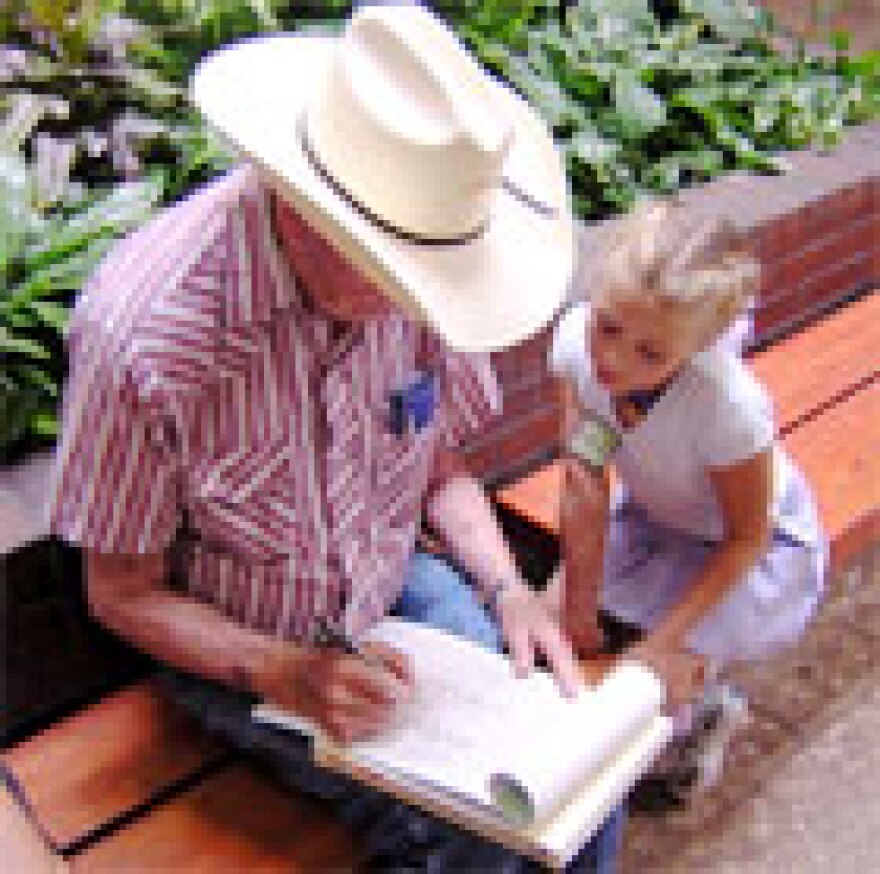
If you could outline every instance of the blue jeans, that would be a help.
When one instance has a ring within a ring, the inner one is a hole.
[[[180,704],[233,744],[268,764],[281,780],[294,789],[319,797],[334,806],[334,812],[363,834],[375,870],[409,872],[517,872],[532,871],[533,864],[511,852],[491,845],[341,776],[314,767],[305,741],[294,733],[277,731],[250,718],[251,698],[221,686],[184,674],[169,672],[162,677]],[[429,554],[416,552],[408,569],[403,590],[392,611],[395,615],[443,629],[497,651],[502,643],[498,628],[465,578],[447,562]],[[613,874],[620,844],[624,815],[621,807],[571,864],[569,871]]]

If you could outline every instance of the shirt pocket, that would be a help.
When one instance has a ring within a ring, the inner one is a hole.
[[[189,474],[190,533],[204,548],[216,553],[227,553],[252,563],[274,563],[308,550],[302,529],[302,496],[296,469],[297,456],[302,454],[289,435],[282,435],[263,443],[239,445],[221,455],[209,458]]]
[[[371,488],[376,515],[387,523],[407,526],[420,511],[422,497],[427,487],[437,443],[439,428],[436,418],[418,430],[410,429],[400,435],[393,433],[385,422],[376,422],[374,456],[371,466]]]

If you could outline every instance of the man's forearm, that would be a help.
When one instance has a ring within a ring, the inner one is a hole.
[[[484,595],[489,595],[501,588],[522,584],[522,578],[483,487],[475,478],[464,472],[459,472],[433,491],[427,507],[428,519],[431,526],[441,537],[456,559],[471,573]]]
[[[483,488],[472,476],[460,473],[446,481],[432,493],[427,508],[429,522],[440,535],[455,557],[473,576],[478,587],[489,602],[498,621],[518,674],[524,677],[534,665],[537,657],[545,657],[564,694],[573,695],[579,684],[579,674],[570,642],[564,636],[557,620],[526,584],[521,575]]]
[[[118,601],[95,610],[97,618],[112,630],[155,658],[178,669],[243,690],[256,691],[259,686],[259,677],[279,655],[282,647],[293,648],[294,644],[282,644],[270,637],[238,625],[210,606],[167,589],[153,589]]]

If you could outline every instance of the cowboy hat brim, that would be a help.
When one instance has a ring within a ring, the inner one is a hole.
[[[529,337],[549,323],[564,299],[573,269],[574,235],[564,171],[548,131],[525,101],[501,83],[494,83],[514,125],[515,137],[504,167],[504,176],[537,202],[553,208],[551,216],[501,187],[493,192],[488,226],[482,235],[464,244],[433,246],[407,241],[369,221],[328,185],[302,149],[299,126],[304,110],[327,74],[338,40],[326,36],[276,35],[241,42],[210,55],[196,69],[189,88],[192,100],[212,128],[259,168],[275,190],[347,258],[399,304],[433,327],[453,347],[471,352],[503,349]]]

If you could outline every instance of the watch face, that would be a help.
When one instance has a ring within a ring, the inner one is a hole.
[[[612,454],[620,446],[621,436],[617,430],[604,420],[596,416],[589,415],[580,420],[575,431],[568,441],[567,446],[568,451],[594,467],[601,467],[605,465]]]

